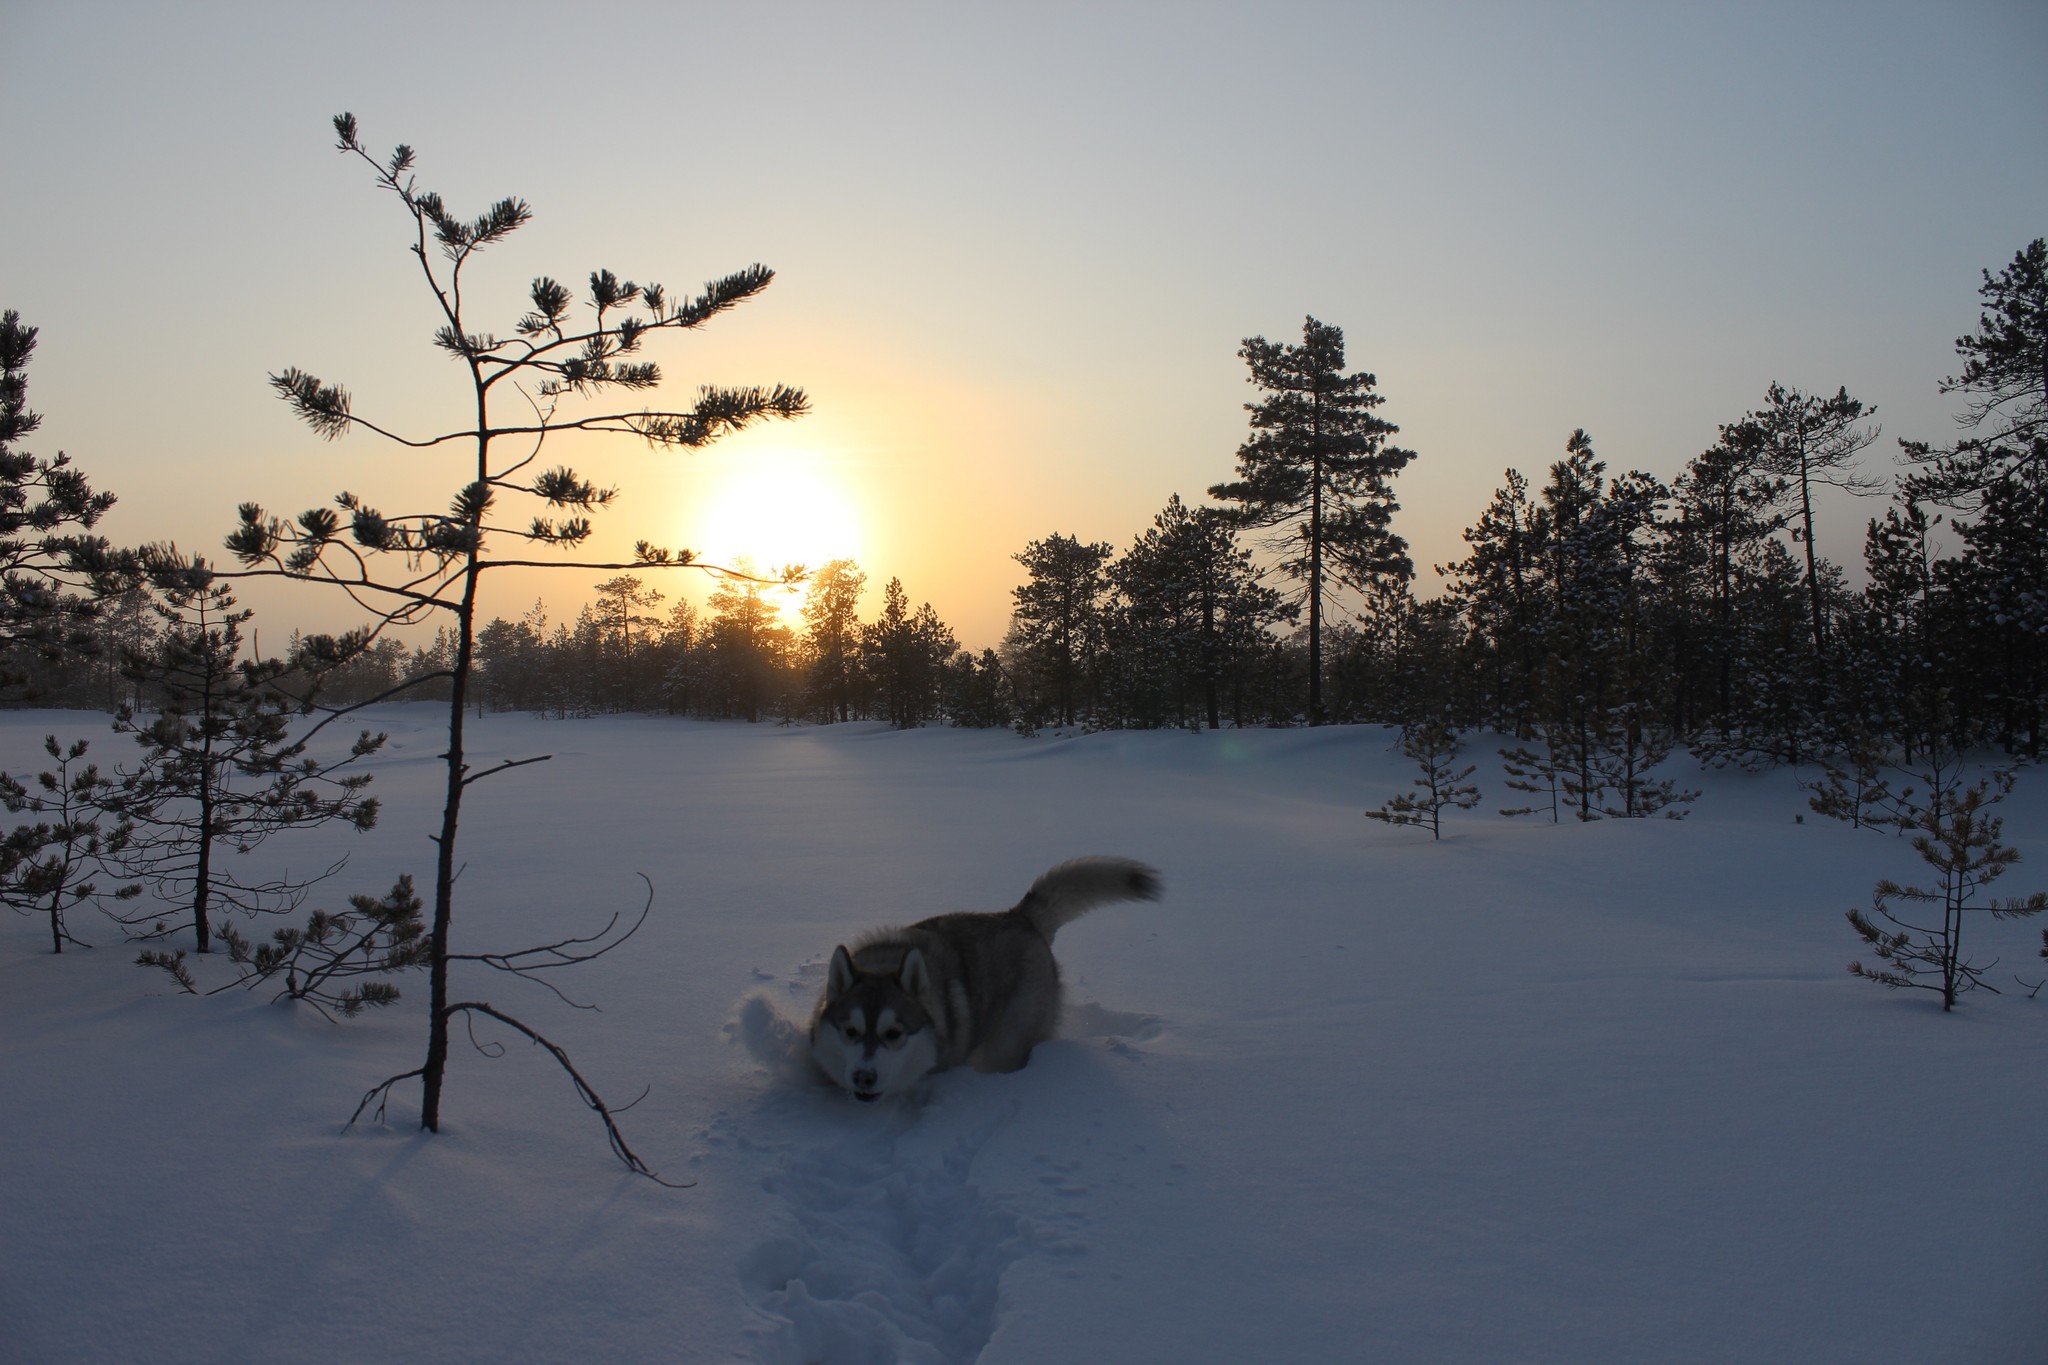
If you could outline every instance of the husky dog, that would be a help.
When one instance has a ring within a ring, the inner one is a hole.
[[[833,952],[826,987],[813,1016],[810,1031],[812,1057],[823,1074],[864,1102],[903,1093],[929,1073],[968,1063],[982,1071],[1012,1071],[1025,1066],[1035,1045],[1053,1035],[1061,1007],[1061,982],[1050,944],[1058,928],[1103,903],[1158,897],[1159,883],[1156,871],[1131,859],[1088,856],[1064,863],[1041,875],[1017,905],[1004,912],[947,914],[898,929],[885,929]]]

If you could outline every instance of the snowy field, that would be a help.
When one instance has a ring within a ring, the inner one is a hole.
[[[476,785],[463,823],[457,950],[508,949],[591,930],[657,891],[650,921],[621,951],[555,979],[594,1013],[480,968],[457,990],[515,1012],[563,1043],[608,1100],[647,1095],[621,1119],[630,1142],[678,1191],[627,1175],[548,1057],[501,1031],[496,1059],[455,1040],[442,1135],[416,1131],[417,1087],[400,1089],[387,1126],[340,1130],[365,1088],[421,1060],[425,977],[407,976],[398,1006],[339,1025],[258,995],[183,996],[90,910],[74,924],[98,948],[52,956],[42,923],[0,915],[0,1357],[9,1362],[860,1362],[2008,1362],[2048,1360],[2048,1005],[2012,985],[2037,976],[2039,927],[1977,918],[1970,929],[2006,995],[1973,994],[1948,1018],[1930,993],[1888,993],[1843,971],[1860,948],[1841,914],[1884,875],[1912,882],[1921,868],[1902,841],[1808,817],[1793,774],[1682,773],[1705,792],[1688,820],[1554,825],[1492,814],[1509,800],[1487,746],[1481,811],[1450,814],[1444,841],[1362,819],[1413,775],[1380,728],[1019,738],[1006,732],[755,727],[635,717],[561,723],[508,714],[472,726],[475,762],[554,755]],[[1086,852],[1129,854],[1163,870],[1163,902],[1105,907],[1060,934],[1072,1027],[1015,1075],[943,1074],[917,1099],[869,1106],[775,1073],[735,1022],[752,994],[802,1019],[835,944],[877,924],[1007,905],[1049,864]],[[384,821],[367,836],[325,830],[266,849],[302,868],[352,852],[324,903],[431,870],[437,708],[378,711],[393,740],[376,770]],[[0,713],[0,766],[39,771],[43,734],[92,738],[95,759],[125,761],[127,744],[90,713]],[[2048,886],[2048,777],[2031,773],[2002,811],[2027,860],[1997,890]]]

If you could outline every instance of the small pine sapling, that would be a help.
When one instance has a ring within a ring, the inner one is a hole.
[[[1457,732],[1441,721],[1431,721],[1403,727],[1400,744],[1402,752],[1417,763],[1421,773],[1412,784],[1418,791],[1398,794],[1381,807],[1364,813],[1368,818],[1394,825],[1426,825],[1435,840],[1441,838],[1441,812],[1447,807],[1470,810],[1480,802],[1480,789],[1469,781],[1476,769],[1472,764],[1455,770],[1453,764],[1461,749]]]
[[[1554,746],[1547,744],[1542,752],[1520,745],[1499,750],[1506,776],[1506,785],[1511,789],[1527,793],[1536,799],[1526,806],[1500,809],[1502,815],[1511,817],[1548,811],[1555,824],[1561,819],[1562,793],[1561,772]]]
[[[432,343],[460,364],[473,425],[435,434],[405,435],[356,414],[348,390],[292,366],[271,375],[272,387],[317,434],[330,440],[363,430],[417,452],[450,452],[458,483],[445,512],[384,513],[352,491],[286,520],[248,502],[227,542],[246,575],[323,584],[376,609],[375,619],[353,648],[391,628],[438,619],[449,649],[433,680],[448,708],[445,778],[428,919],[426,1050],[422,1065],[385,1079],[366,1094],[356,1113],[380,1117],[395,1086],[419,1080],[421,1128],[438,1132],[453,1023],[483,1016],[530,1038],[555,1057],[604,1124],[614,1152],[636,1174],[655,1175],[624,1142],[610,1110],[555,1044],[490,1002],[456,998],[450,966],[472,960],[530,979],[532,969],[588,960],[622,941],[564,943],[510,954],[461,954],[452,948],[463,796],[480,779],[548,758],[543,754],[472,770],[467,757],[465,712],[478,679],[479,595],[486,573],[545,565],[605,572],[704,569],[693,553],[638,541],[628,562],[593,551],[594,515],[614,505],[617,490],[588,481],[566,466],[540,466],[550,440],[596,434],[629,435],[665,451],[693,451],[762,422],[799,418],[811,408],[806,393],[791,386],[702,386],[687,407],[654,410],[644,400],[613,406],[614,393],[649,394],[664,376],[641,348],[658,336],[693,332],[765,291],[775,273],[759,264],[707,282],[701,294],[672,296],[661,285],[624,280],[607,268],[590,272],[587,308],[566,285],[544,275],[531,282],[531,307],[505,336],[478,326],[465,269],[532,219],[530,206],[509,196],[468,220],[416,181],[414,148],[401,144],[380,158],[364,146],[353,114],[333,118],[337,151],[367,166],[407,219],[408,246],[441,321]],[[590,554],[590,558],[531,558],[539,551]]]
[[[1892,988],[1917,988],[1940,992],[1945,1012],[1953,1009],[1959,995],[1977,987],[1998,992],[1981,978],[1993,963],[1977,964],[1964,957],[1960,939],[1965,909],[1986,909],[1999,918],[2027,917],[2048,909],[2048,891],[1975,907],[1975,895],[2019,860],[2018,851],[1999,842],[2003,821],[1988,810],[2010,793],[2015,780],[2011,771],[2000,771],[1962,791],[1955,770],[1951,767],[1931,785],[1928,802],[1905,801],[1914,850],[1939,876],[1935,885],[1922,888],[1882,880],[1874,888],[1870,915],[1855,907],[1845,912],[1853,928],[1884,965],[1867,967],[1860,959],[1849,964],[1850,973]],[[1926,908],[1909,921],[1901,904]]]
[[[292,667],[281,661],[242,659],[240,625],[250,617],[203,559],[186,559],[168,546],[144,551],[165,629],[146,653],[130,655],[125,670],[161,700],[157,712],[144,717],[123,706],[113,728],[133,736],[143,753],[135,769],[124,772],[110,805],[133,827],[122,854],[124,870],[155,884],[157,897],[187,915],[200,954],[210,952],[217,913],[224,907],[249,913],[294,911],[317,878],[250,877],[228,864],[227,853],[248,854],[274,833],[340,820],[364,831],[375,825],[379,803],[363,793],[370,775],[347,769],[380,749],[385,736],[364,731],[343,757],[315,760],[307,751],[315,727],[293,737],[292,717],[303,705],[277,687]],[[157,917],[147,910],[123,921],[140,925]]]
[[[1864,732],[1848,737],[1840,752],[1822,759],[1822,778],[1810,784],[1809,807],[1818,814],[1850,823],[1852,827],[1903,830],[1911,823],[1901,804],[1913,795],[1910,786],[1893,793],[1887,773],[1898,766],[1891,746]]]
[[[247,968],[234,984],[251,986],[283,973],[284,987],[278,998],[303,1001],[326,1013],[331,1009],[352,1018],[365,1008],[392,1004],[401,997],[397,986],[387,981],[370,980],[344,986],[360,977],[385,975],[426,965],[430,947],[422,914],[423,905],[410,874],[402,875],[384,898],[358,894],[349,897],[350,910],[332,913],[315,909],[304,927],[277,929],[270,943],[252,944],[230,924],[219,931],[233,961]]]
[[[1581,818],[1646,818],[1657,815],[1670,819],[1683,819],[1688,812],[1680,808],[1697,799],[1699,792],[1680,788],[1674,779],[1658,779],[1650,774],[1668,759],[1675,746],[1669,735],[1643,722],[1639,705],[1625,702],[1608,714],[1599,732],[1601,742],[1589,754],[1585,769],[1591,776],[1590,800],[1581,808]]]
[[[0,843],[0,900],[25,914],[47,915],[54,951],[61,954],[67,942],[83,945],[67,925],[66,913],[80,903],[131,899],[140,893],[140,884],[125,884],[104,893],[93,877],[107,872],[123,853],[133,829],[126,821],[109,822],[108,801],[117,784],[100,775],[95,764],[76,767],[87,753],[88,742],[79,740],[64,748],[50,735],[43,746],[57,766],[37,775],[39,795],[9,774],[0,773],[0,801],[12,814],[27,812],[47,818],[17,826]]]

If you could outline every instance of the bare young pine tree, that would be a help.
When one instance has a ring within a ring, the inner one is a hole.
[[[2000,770],[1963,789],[1960,765],[1951,755],[1936,754],[1927,766],[1925,796],[1906,795],[1899,800],[1913,849],[1938,874],[1934,885],[1920,888],[1882,879],[1873,890],[1871,914],[1852,907],[1845,916],[1883,965],[1867,966],[1859,959],[1848,964],[1850,973],[1892,988],[1919,988],[1940,993],[1944,1012],[1952,1011],[1960,994],[1979,987],[1998,993],[1982,976],[1993,963],[1977,963],[1963,955],[1962,932],[1965,910],[1984,909],[1999,918],[2023,918],[2048,910],[2048,891],[1976,906],[1976,895],[2019,860],[2018,851],[2001,843],[2002,820],[1988,809],[2008,796],[2015,782],[2010,770]]]
[[[487,1001],[452,997],[449,967],[459,960],[483,961],[528,979],[537,968],[586,960],[620,941],[568,940],[523,954],[459,954],[452,943],[459,820],[465,791],[486,777],[545,757],[519,759],[471,772],[466,756],[464,722],[475,661],[478,593],[486,572],[521,565],[596,571],[691,567],[694,556],[640,542],[630,563],[523,557],[527,550],[574,551],[592,536],[591,514],[611,505],[616,491],[587,481],[566,466],[540,466],[551,437],[563,432],[627,434],[664,449],[695,449],[763,420],[801,416],[810,407],[805,393],[792,387],[701,387],[688,407],[619,409],[587,401],[616,392],[647,394],[662,382],[658,365],[639,356],[655,334],[693,331],[767,289],[774,272],[758,264],[709,282],[696,296],[671,298],[664,287],[594,270],[580,322],[573,290],[546,275],[532,281],[528,310],[503,337],[479,325],[465,276],[470,264],[532,218],[525,201],[505,197],[474,218],[460,218],[414,179],[414,150],[402,144],[381,160],[363,146],[352,114],[333,119],[338,151],[367,165],[407,219],[411,252],[441,320],[432,343],[461,366],[475,424],[448,432],[408,437],[354,413],[347,390],[294,367],[270,376],[275,391],[319,434],[331,440],[360,429],[421,452],[459,452],[467,467],[446,511],[388,514],[350,491],[287,522],[248,504],[227,543],[249,572],[330,585],[377,612],[373,628],[327,646],[345,655],[389,627],[436,620],[453,634],[453,654],[435,682],[447,687],[448,731],[429,936],[429,1032],[423,1064],[374,1086],[356,1112],[382,1108],[393,1086],[416,1077],[421,1083],[421,1125],[439,1129],[451,1023],[463,1015],[493,1018],[549,1049],[605,1124],[614,1151],[635,1172],[653,1174],[624,1144],[610,1110],[557,1046]],[[534,514],[522,525],[509,514],[520,503]]]
[[[141,909],[117,918],[130,925],[156,924],[141,936],[158,937],[190,923],[198,953],[209,953],[221,912],[286,913],[296,909],[314,884],[341,868],[340,861],[313,877],[247,874],[232,862],[276,833],[342,821],[361,831],[375,827],[379,802],[363,793],[372,778],[353,767],[379,750],[386,736],[363,731],[346,754],[317,759],[308,753],[313,726],[302,736],[289,733],[303,706],[277,686],[292,667],[282,660],[242,658],[240,627],[250,616],[207,563],[160,545],[142,552],[163,629],[148,648],[124,660],[124,671],[157,702],[155,712],[141,715],[125,705],[117,712],[113,728],[136,739],[142,756],[107,797],[106,806],[130,828],[119,855],[124,872],[153,884],[156,901],[173,909],[181,922],[160,918],[164,911]]]
[[[1412,784],[1417,792],[1397,794],[1382,807],[1364,812],[1368,818],[1396,825],[1427,826],[1434,839],[1440,839],[1442,811],[1446,808],[1470,809],[1480,804],[1480,789],[1470,781],[1476,766],[1453,767],[1461,748],[1457,732],[1441,721],[1430,721],[1403,727],[1400,743],[1403,754],[1416,762],[1421,773]]]
[[[0,802],[12,813],[28,812],[40,818],[19,825],[0,841],[0,901],[23,913],[47,916],[54,952],[62,953],[66,943],[83,944],[71,933],[66,913],[81,903],[136,897],[143,888],[136,882],[104,890],[94,878],[117,874],[118,862],[132,832],[131,825],[108,814],[117,783],[99,773],[96,765],[81,763],[89,746],[83,739],[64,747],[51,735],[44,747],[56,766],[37,775],[36,791],[7,773],[0,773]]]
[[[1503,762],[1506,786],[1528,794],[1533,798],[1530,805],[1500,809],[1501,814],[1509,817],[1546,812],[1551,814],[1554,824],[1560,822],[1563,807],[1564,745],[1557,726],[1547,723],[1541,727],[1544,747],[1540,750],[1522,744],[1498,750]]]
[[[366,1008],[396,1003],[401,991],[389,981],[368,980],[355,984],[357,978],[386,975],[425,965],[429,946],[422,914],[423,905],[410,874],[403,874],[383,898],[359,894],[349,897],[350,909],[339,913],[316,908],[304,926],[276,930],[270,943],[253,944],[228,923],[219,931],[234,961],[246,968],[242,976],[229,984],[250,987],[282,974],[285,985],[277,998],[306,1002],[326,1015],[331,1009],[351,1018]]]

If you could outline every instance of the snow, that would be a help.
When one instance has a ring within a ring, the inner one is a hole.
[[[88,910],[73,923],[98,948],[54,956],[38,921],[0,916],[0,1357],[10,1362],[359,1360],[901,1362],[2016,1361],[2048,1355],[2047,1089],[2040,1084],[2048,998],[2028,999],[2039,927],[1975,918],[1975,948],[2006,963],[1951,1017],[1930,993],[1888,993],[1843,971],[1859,947],[1841,911],[1918,866],[1903,841],[1807,817],[1794,773],[1685,773],[1704,793],[1689,819],[1554,825],[1492,814],[1510,800],[1488,746],[1474,744],[1486,804],[1447,815],[1444,840],[1361,818],[1414,776],[1385,729],[1053,735],[498,715],[471,724],[474,763],[553,755],[474,786],[462,827],[457,950],[509,949],[592,930],[657,893],[648,924],[620,951],[554,979],[590,1012],[477,966],[458,989],[514,1012],[562,1044],[609,1101],[636,1150],[680,1191],[627,1175],[546,1055],[480,1022],[495,1059],[457,1039],[440,1135],[416,1130],[417,1087],[400,1086],[386,1123],[341,1127],[364,1090],[422,1057],[424,977],[403,977],[401,1004],[339,1025],[261,994],[182,995]],[[1070,1027],[1014,1075],[944,1074],[917,1100],[866,1106],[812,1082],[790,1061],[833,945],[879,924],[1009,904],[1048,865],[1089,851],[1140,857],[1164,872],[1164,901],[1106,907],[1061,931]],[[308,867],[351,853],[325,903],[431,869],[438,710],[381,708],[380,828],[278,838],[256,855]],[[0,764],[38,772],[43,734],[90,738],[103,765],[126,756],[100,716],[0,714]],[[2005,807],[2009,840],[2039,858],[2048,785],[2029,775]],[[1998,890],[2042,884],[2026,862]]]

